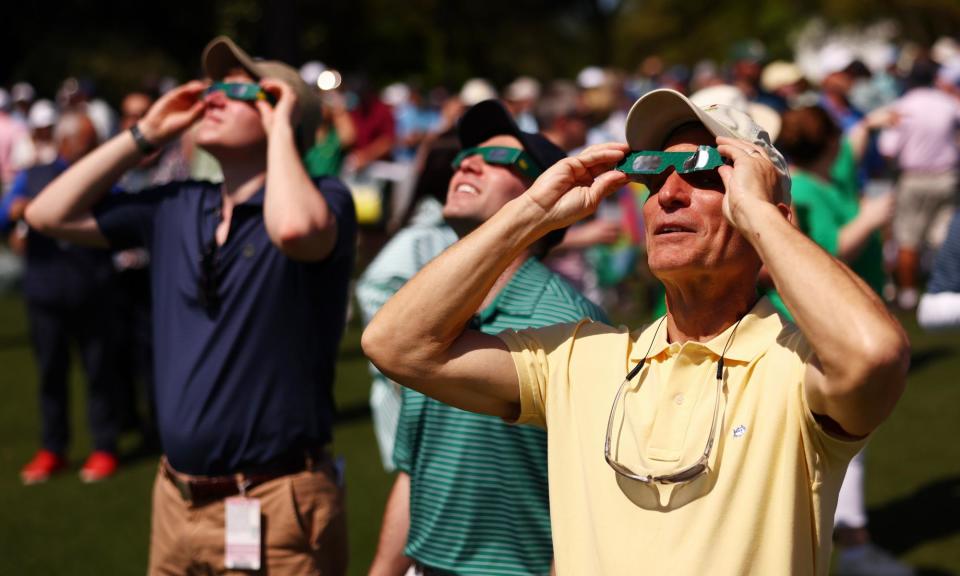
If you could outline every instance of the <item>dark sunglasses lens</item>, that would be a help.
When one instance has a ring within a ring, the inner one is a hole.
[[[717,169],[697,171],[681,175],[690,185],[700,189],[724,192],[725,188],[722,180]]]

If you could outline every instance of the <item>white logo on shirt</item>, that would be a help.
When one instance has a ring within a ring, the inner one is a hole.
[[[736,427],[733,431],[733,437],[735,438],[739,438],[743,436],[746,432],[746,428],[745,426],[741,424]]]

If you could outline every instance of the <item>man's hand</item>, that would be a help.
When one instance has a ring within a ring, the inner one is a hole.
[[[872,197],[866,197],[861,200],[860,207],[860,216],[867,223],[870,230],[875,230],[888,224],[892,221],[895,211],[896,200],[894,193],[886,193],[881,195]]]
[[[8,213],[8,218],[12,223],[23,219],[26,209],[30,202],[30,199],[26,198],[15,198],[11,204]]]
[[[777,190],[779,185],[779,174],[760,146],[745,141],[722,137],[717,137],[718,150],[722,156],[733,160],[733,166],[721,166],[718,170],[725,188],[725,196],[723,202],[723,213],[732,224],[742,231],[746,221],[746,217],[752,208],[762,204],[774,205],[778,204]]]
[[[538,227],[542,233],[567,226],[587,216],[595,211],[602,199],[628,183],[629,179],[624,173],[612,169],[618,161],[622,160],[630,148],[625,144],[617,143],[608,143],[589,147],[576,156],[561,160],[545,171],[534,183],[523,196],[538,213]]]
[[[147,140],[158,147],[166,144],[181,134],[196,122],[202,114],[206,105],[202,98],[203,91],[208,87],[206,83],[196,80],[173,89],[156,101],[139,123],[140,130]]]
[[[272,106],[269,102],[258,100],[256,105],[261,117],[264,129],[269,138],[275,128],[282,127],[290,130],[299,119],[300,113],[298,99],[292,87],[285,82],[274,79],[263,79],[260,84],[264,91],[276,98],[276,104]]]

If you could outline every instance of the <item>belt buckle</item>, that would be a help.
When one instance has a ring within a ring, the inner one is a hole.
[[[193,496],[189,481],[182,480],[172,468],[167,461],[164,460],[163,467],[164,474],[177,490],[181,498],[186,502],[193,503]]]
[[[194,500],[191,488],[189,482],[183,481],[180,479],[175,479],[174,483],[182,499],[187,502],[192,504]]]

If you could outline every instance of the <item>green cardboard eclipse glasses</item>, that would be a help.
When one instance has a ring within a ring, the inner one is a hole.
[[[209,86],[204,92],[205,97],[210,94],[216,92],[223,92],[228,99],[243,101],[267,101],[272,105],[276,105],[276,98],[272,95],[263,90],[261,86],[255,83],[237,82],[216,82]]]
[[[453,170],[457,170],[465,158],[479,154],[487,164],[491,164],[516,167],[523,175],[535,180],[542,172],[538,167],[531,156],[522,149],[498,146],[487,146],[485,147],[473,147],[462,150],[454,159],[452,163]]]
[[[671,167],[679,174],[684,174],[712,170],[726,164],[716,148],[711,146],[701,145],[694,152],[634,151],[627,155],[625,159],[616,165],[616,169],[630,176],[659,174]]]

